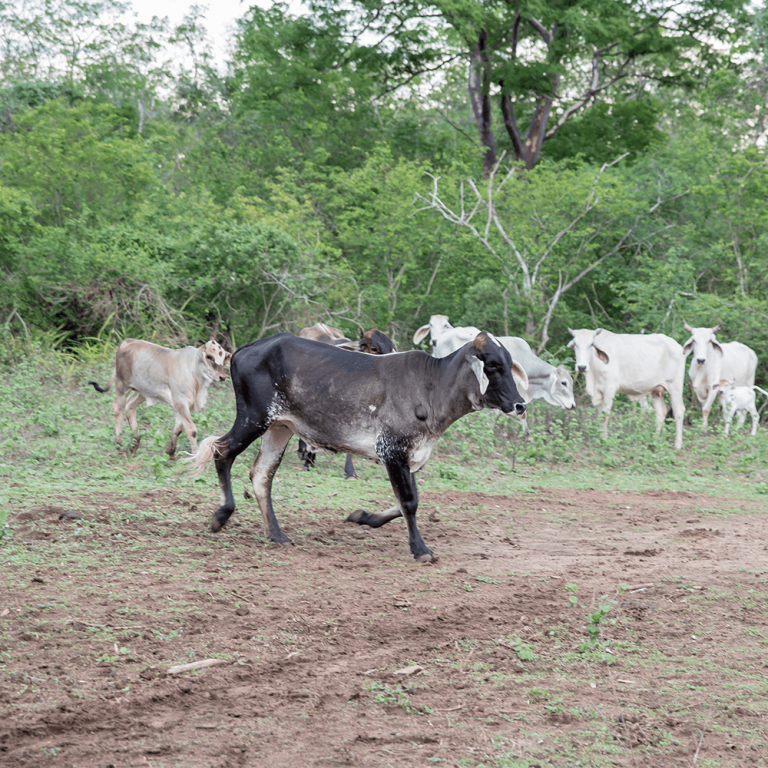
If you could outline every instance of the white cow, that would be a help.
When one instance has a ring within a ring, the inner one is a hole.
[[[420,327],[415,333],[413,339],[414,345],[419,345],[429,334],[432,356],[440,358],[445,357],[475,338],[481,332],[478,328],[471,326],[454,328],[449,322],[447,315],[431,315],[429,324]]]
[[[742,427],[748,412],[752,418],[752,424],[751,435],[755,436],[759,419],[759,415],[757,411],[755,391],[759,391],[762,394],[768,396],[768,392],[757,386],[734,386],[729,382],[719,386],[719,392],[721,399],[724,413],[725,427],[724,433],[728,436],[733,415],[738,414],[738,424]]]
[[[603,329],[591,330],[569,330],[573,337],[569,345],[575,352],[575,370],[585,374],[586,389],[592,400],[592,404],[599,407],[599,412],[604,414],[603,436],[607,438],[607,426],[614,397],[618,393],[635,396],[650,392],[657,419],[658,432],[662,429],[666,413],[663,397],[664,389],[669,393],[676,426],[675,449],[681,449],[684,410],[683,391],[685,372],[681,345],[664,334],[616,334]]]
[[[720,324],[712,328],[693,328],[684,322],[684,328],[692,334],[683,347],[683,354],[686,356],[693,351],[688,375],[698,400],[702,406],[703,419],[702,428],[707,429],[710,410],[722,385],[729,383],[733,386],[753,387],[757,365],[757,356],[753,350],[739,342],[719,343],[715,336]],[[723,402],[723,415],[725,419],[725,406]]]
[[[520,337],[504,336],[497,338],[507,349],[514,360],[522,366],[528,377],[528,388],[522,388],[518,382],[518,390],[528,404],[535,399],[543,399],[549,404],[569,410],[575,408],[572,376],[564,366],[553,366],[535,355],[526,341]],[[414,344],[418,344],[429,334],[431,335],[432,355],[436,357],[445,357],[468,342],[473,340],[480,331],[474,326],[453,328],[448,321],[448,317],[444,315],[433,315],[430,319],[430,323],[418,329],[414,336]]]

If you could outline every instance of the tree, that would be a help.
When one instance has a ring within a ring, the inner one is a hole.
[[[550,327],[561,298],[572,288],[603,263],[633,246],[631,237],[643,212],[642,203],[632,196],[630,187],[607,165],[596,171],[588,166],[565,167],[546,164],[533,171],[524,172],[518,164],[505,170],[500,167],[502,157],[485,184],[480,185],[471,179],[461,186],[451,205],[440,194],[437,177],[433,177],[433,188],[429,196],[420,196],[426,208],[434,210],[454,225],[464,228],[480,243],[496,268],[498,288],[503,307],[503,334],[510,334],[514,320],[512,308],[520,315],[526,337],[537,342],[541,350],[550,339]]]

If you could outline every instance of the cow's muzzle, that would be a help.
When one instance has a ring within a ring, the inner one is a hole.
[[[700,365],[704,365],[704,364],[706,360],[707,359],[697,358],[696,362]]]
[[[577,365],[576,368],[577,372],[581,372],[582,373],[586,372],[587,368],[587,366],[585,365]]]
[[[521,415],[525,413],[526,409],[526,405],[523,403],[516,403],[514,406],[514,411],[516,415]]]

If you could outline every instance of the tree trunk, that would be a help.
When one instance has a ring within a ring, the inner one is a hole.
[[[491,125],[491,106],[489,92],[488,63],[486,47],[486,33],[482,29],[478,35],[478,43],[471,56],[468,83],[468,89],[473,111],[478,127],[481,145],[486,148],[483,158],[483,175],[487,179],[492,172],[496,162],[496,148],[495,139]]]

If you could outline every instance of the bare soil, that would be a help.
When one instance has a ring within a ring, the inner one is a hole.
[[[295,546],[280,548],[265,542],[255,506],[243,503],[225,531],[213,536],[206,527],[215,503],[208,488],[198,495],[168,490],[121,496],[104,493],[74,504],[65,498],[11,516],[14,538],[1,552],[0,647],[5,672],[0,679],[0,766],[276,766],[510,766],[567,765],[688,766],[765,764],[768,754],[766,576],[768,529],[765,504],[677,492],[554,491],[538,488],[515,497],[459,492],[422,492],[419,519],[423,537],[441,558],[434,566],[413,563],[400,520],[376,531],[342,522],[350,510],[318,505],[302,514],[277,512]],[[212,658],[225,659],[226,664],[171,676],[170,666]],[[601,603],[610,609],[595,626],[598,640],[590,646],[589,619]],[[15,563],[8,553],[16,543],[37,565]],[[389,499],[369,497],[361,484],[361,506],[384,508]]]

